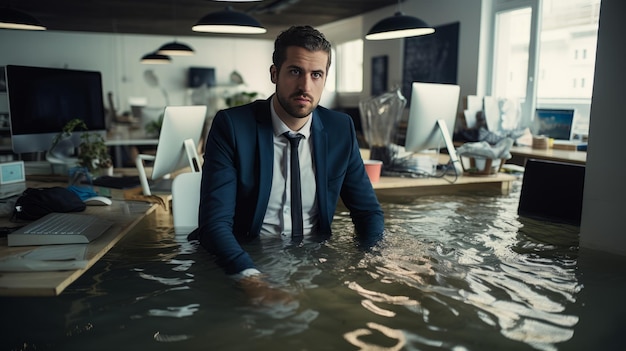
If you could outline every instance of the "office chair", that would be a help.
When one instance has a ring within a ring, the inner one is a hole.
[[[187,235],[198,227],[198,212],[200,197],[200,186],[202,175],[199,171],[193,173],[182,173],[176,176],[172,182],[172,211],[174,227],[176,235]]]
[[[526,161],[518,208],[518,215],[526,217],[554,222],[559,222],[579,226],[581,222],[585,169],[585,165],[530,159]]]

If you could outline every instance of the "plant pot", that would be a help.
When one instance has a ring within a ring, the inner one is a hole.
[[[97,178],[103,176],[113,176],[113,166],[110,166],[106,168],[99,168],[93,171],[92,174],[94,178]]]

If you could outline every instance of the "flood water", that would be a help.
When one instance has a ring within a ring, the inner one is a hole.
[[[578,249],[578,227],[531,220],[517,216],[520,183],[508,194],[476,193],[398,198],[379,197],[385,210],[387,236],[380,245],[367,252],[359,248],[352,239],[352,224],[346,213],[339,211],[333,225],[335,233],[329,241],[290,247],[274,241],[250,246],[249,250],[261,270],[269,275],[273,287],[291,298],[276,304],[259,304],[247,298],[240,288],[217,268],[203,249],[173,234],[169,216],[149,216],[102,259],[57,298],[0,298],[2,328],[0,350],[456,350],[623,350],[626,327],[626,259]]]

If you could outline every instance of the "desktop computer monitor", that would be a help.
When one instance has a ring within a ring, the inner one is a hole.
[[[192,172],[201,172],[197,150],[205,122],[207,106],[199,105],[197,106],[167,106],[165,110],[156,153],[155,155],[138,155],[136,161],[140,181],[144,195],[151,195],[152,191],[148,180],[143,161],[147,160],[154,161],[150,180],[159,180],[174,172],[190,166]]]
[[[55,137],[70,120],[78,118],[84,121],[89,132],[98,133],[105,137],[106,133],[106,124],[101,74],[100,72],[54,68],[32,67],[27,66],[7,65],[5,68],[9,113],[11,138],[13,151],[18,154],[49,151]],[[81,130],[72,133],[71,139],[75,147],[80,145]]]
[[[415,153],[430,149],[438,149],[442,146],[446,147],[450,156],[450,160],[455,167],[457,174],[462,174],[462,169],[452,142],[452,134],[455,124],[460,94],[460,89],[459,85],[448,84],[413,82],[412,87],[408,121],[406,133],[405,146],[406,151]]]

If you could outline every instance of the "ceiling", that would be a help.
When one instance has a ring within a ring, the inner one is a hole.
[[[50,30],[59,31],[71,31],[184,36],[194,36],[221,35],[215,34],[193,32],[191,28],[200,18],[209,13],[223,10],[230,5],[234,10],[247,13],[255,18],[269,31],[265,34],[253,36],[257,38],[274,38],[281,31],[292,25],[306,24],[318,26],[396,4],[397,0],[267,0],[252,2],[230,2],[206,0],[61,0],[57,1],[45,0],[8,1],[15,8],[33,15]]]

